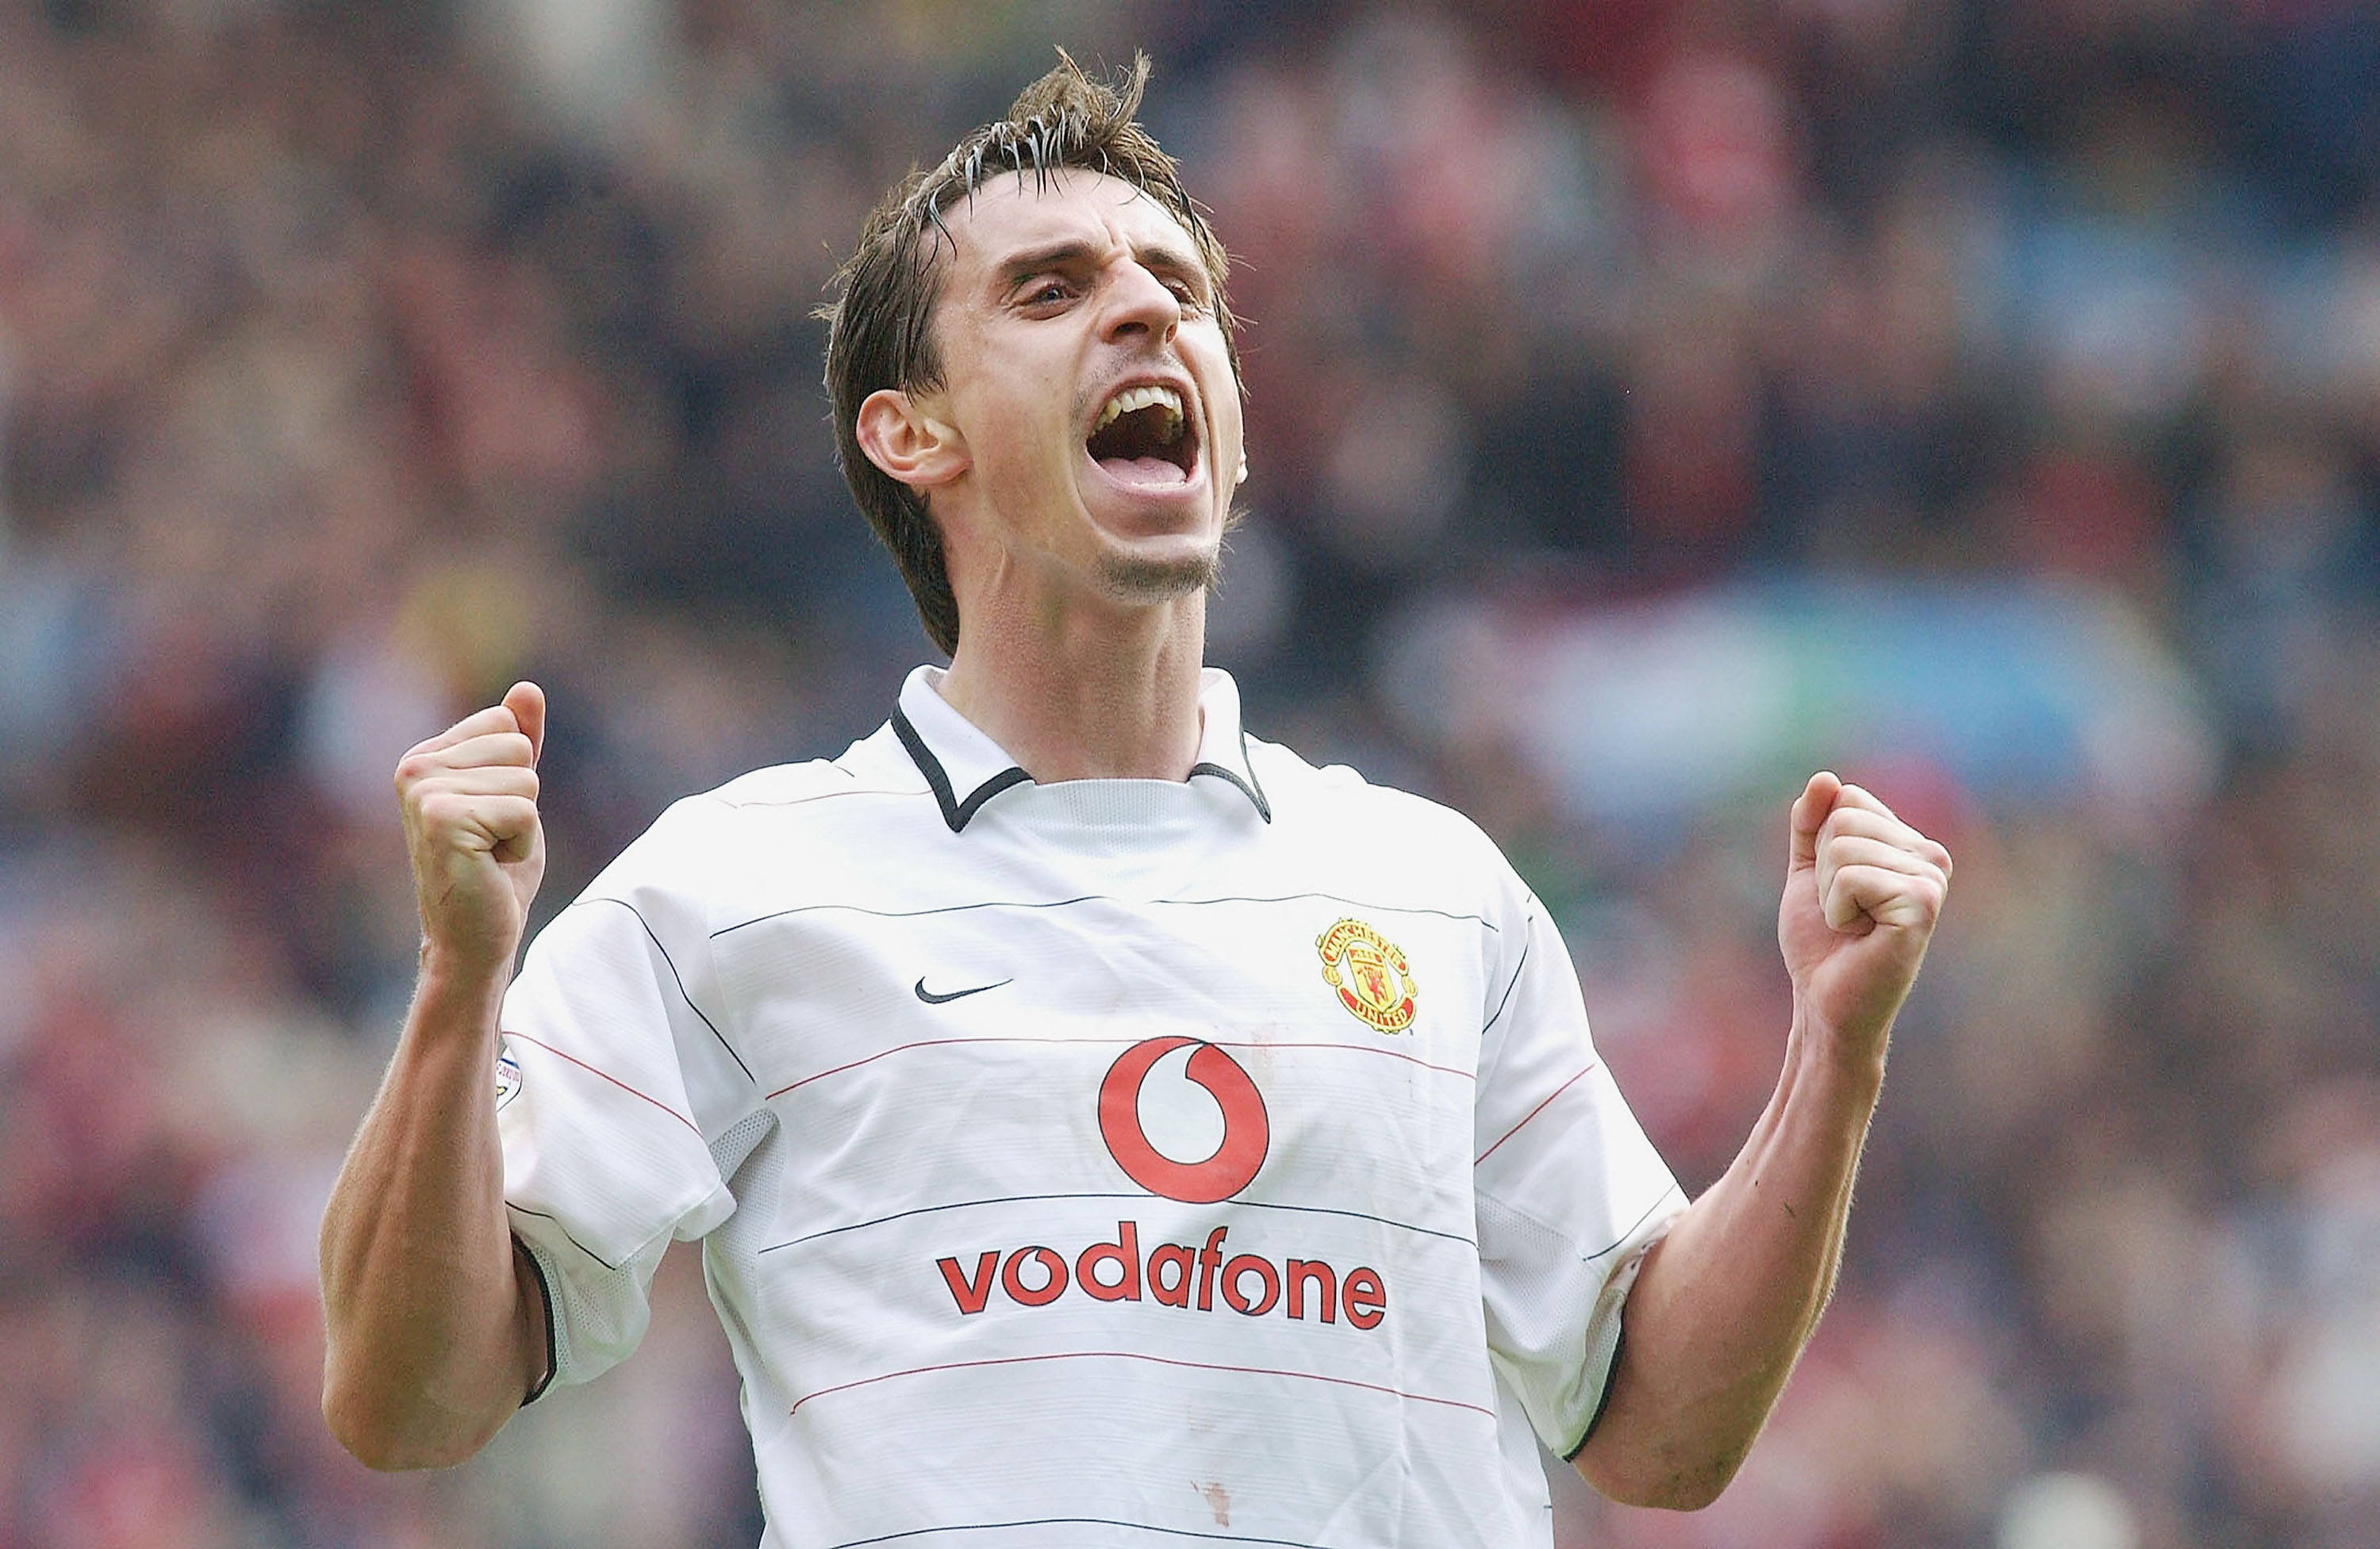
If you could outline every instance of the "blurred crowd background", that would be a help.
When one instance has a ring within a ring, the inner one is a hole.
[[[916,0],[0,0],[0,1549],[749,1549],[759,1531],[732,1377],[690,1257],[670,1259],[648,1349],[601,1385],[550,1396],[460,1470],[384,1480],[346,1459],[321,1423],[314,1232],[326,1186],[395,1037],[417,941],[389,776],[403,748],[529,674],[551,691],[549,914],[670,800],[758,763],[832,754],[876,725],[927,642],[832,466],[813,306],[877,192],[1005,102],[1064,44],[1088,62],[1157,56],[1148,114],[1235,250],[1254,474],[1214,612],[1212,658],[1241,675],[1254,731],[1475,814],[1560,917],[1609,1059],[1690,1189],[1722,1170],[1774,1081],[1787,1005],[1772,933],[1786,802],[1818,763],[1869,782],[1958,854],[1955,898],[1897,1042],[1835,1307],[1739,1482],[1699,1517],[1617,1511],[1556,1478],[1564,1549],[2146,1549],[2369,1546],[2380,1511],[2380,10],[2356,0],[1475,0],[1462,6]]]

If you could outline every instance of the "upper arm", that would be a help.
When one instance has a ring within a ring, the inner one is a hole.
[[[528,1369],[566,1384],[587,1379],[625,1357],[639,1340],[647,1321],[646,1288],[670,1240],[702,1236],[735,1211],[716,1146],[765,1106],[735,1045],[711,955],[709,918],[698,886],[679,877],[687,858],[717,851],[720,836],[664,819],[540,935],[504,1003],[503,1028],[514,1071],[497,1114],[511,1228],[524,1248],[545,1322],[543,1350]]]
[[[1546,1447],[1562,1456],[1575,1450],[1602,1405],[1620,1341],[1621,1312],[1644,1255],[1684,1209],[1684,1195],[1627,1106],[1590,1038],[1578,979],[1566,947],[1540,904],[1526,897],[1513,911],[1503,974],[1491,976],[1479,1074],[1474,1186],[1490,1355]]]

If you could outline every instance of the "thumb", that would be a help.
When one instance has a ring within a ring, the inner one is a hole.
[[[1789,872],[1815,866],[1816,837],[1840,798],[1844,787],[1840,778],[1831,771],[1821,771],[1813,775],[1793,805],[1790,821]]]
[[[533,766],[541,755],[546,721],[546,701],[542,689],[533,682],[522,681],[514,684],[504,696],[503,706],[513,713],[519,729],[531,744]]]

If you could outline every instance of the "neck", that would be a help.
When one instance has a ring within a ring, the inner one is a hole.
[[[1010,754],[1038,783],[1092,778],[1188,779],[1199,744],[1198,680],[1203,658],[1204,595],[1193,594],[1148,607],[1092,606],[1023,623],[995,611],[965,623],[951,669],[941,685],[944,699]]]

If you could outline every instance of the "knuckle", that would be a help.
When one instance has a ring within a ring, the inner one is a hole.
[[[1828,824],[1840,833],[1873,836],[1886,829],[1886,820],[1865,806],[1843,805],[1838,807],[1828,819]]]

